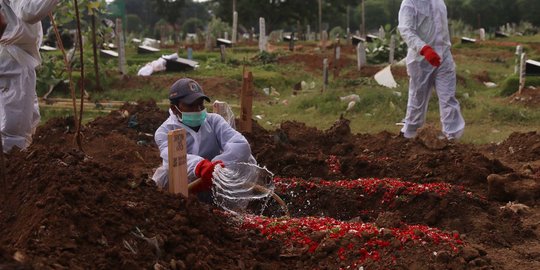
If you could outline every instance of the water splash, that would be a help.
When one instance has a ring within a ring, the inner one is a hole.
[[[215,204],[227,211],[237,214],[253,214],[259,211],[262,214],[267,205],[269,200],[274,194],[275,187],[273,179],[274,175],[265,167],[261,167],[255,164],[243,163],[233,163],[225,165],[227,167],[216,166],[213,175],[213,186],[212,191]],[[260,211],[250,203],[255,201],[260,201]]]

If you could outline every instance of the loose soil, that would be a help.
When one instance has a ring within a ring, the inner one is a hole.
[[[91,122],[83,128],[84,153],[74,148],[73,119],[54,119],[39,127],[31,147],[25,151],[12,151],[7,157],[7,181],[0,194],[0,269],[300,269],[336,269],[349,266],[360,266],[355,258],[361,255],[363,267],[371,269],[540,269],[539,212],[536,203],[540,196],[539,179],[540,166],[534,166],[540,159],[538,148],[539,136],[537,132],[513,134],[503,143],[480,147],[437,139],[437,131],[428,126],[414,139],[405,139],[387,132],[376,134],[352,134],[347,119],[340,119],[330,129],[322,131],[297,122],[285,122],[275,131],[264,130],[255,122],[253,134],[246,134],[256,160],[276,174],[277,192],[286,202],[293,218],[290,224],[308,217],[345,221],[376,229],[370,232],[341,231],[335,228],[328,231],[305,231],[307,225],[292,228],[291,233],[307,233],[306,245],[290,244],[291,238],[269,235],[266,227],[250,227],[248,222],[225,213],[215,206],[201,203],[197,199],[171,195],[157,189],[149,177],[162,160],[151,136],[168,114],[151,101],[125,106]],[[503,207],[510,199],[525,204],[531,208],[515,212]],[[271,218],[284,215],[272,201],[263,213]],[[426,226],[435,228],[452,239],[430,238],[434,232]],[[266,224],[272,228],[284,219],[278,219]],[[359,254],[354,247],[363,247]]]

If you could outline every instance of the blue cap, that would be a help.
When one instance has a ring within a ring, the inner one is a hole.
[[[189,78],[182,78],[175,82],[171,87],[169,93],[169,100],[178,100],[182,103],[190,105],[200,98],[203,98],[209,102],[210,100],[204,93],[202,87],[195,81]]]

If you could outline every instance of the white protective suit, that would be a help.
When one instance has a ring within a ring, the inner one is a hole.
[[[177,129],[182,128],[187,131],[186,141],[187,151],[187,161],[188,181],[191,182],[197,178],[195,174],[195,169],[197,165],[201,160],[206,159],[213,161],[219,160],[223,161],[226,167],[228,163],[235,162],[244,162],[256,164],[255,158],[251,155],[251,149],[249,143],[242,134],[235,130],[218,114],[212,113],[208,113],[205,121],[197,132],[180,122],[176,116],[169,110],[170,116],[157,130],[155,134],[155,140],[160,150],[160,155],[163,160],[162,165],[157,169],[152,178],[160,187],[166,187],[168,183],[168,132]]]
[[[456,77],[455,64],[450,50],[451,45],[448,26],[446,5],[443,0],[404,0],[399,11],[399,23],[398,28],[408,47],[408,54],[406,60],[408,73],[410,77],[409,94],[405,124],[401,131],[407,139],[416,136],[416,130],[424,124],[432,88],[435,87],[439,100],[440,118],[443,134],[449,139],[458,139],[463,133],[465,123],[460,111],[459,101],[455,98],[456,84]],[[441,58],[441,65],[437,67],[432,66],[420,53],[421,49],[426,45],[431,46]]]
[[[58,0],[0,0],[1,11],[8,24],[4,34],[0,41],[0,130],[2,134],[3,149],[6,153],[14,146],[24,149],[29,146],[32,140],[32,135],[39,122],[40,118],[36,92],[36,75],[35,68],[42,62],[39,53],[39,47],[42,41],[43,32],[40,21],[56,6]]]

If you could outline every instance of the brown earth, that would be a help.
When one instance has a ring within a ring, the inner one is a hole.
[[[540,108],[540,86],[536,86],[538,87],[527,87],[523,89],[521,93],[517,92],[512,95],[508,98],[511,104],[515,104],[524,105],[531,108]]]
[[[73,121],[69,119],[54,119],[38,129],[32,146],[25,152],[14,151],[7,156],[7,181],[0,193],[0,269],[24,268],[45,269],[238,269],[336,269],[347,265],[336,259],[339,246],[354,240],[350,237],[312,254],[304,253],[291,256],[279,240],[268,240],[255,231],[239,229],[232,220],[213,206],[159,191],[148,178],[161,161],[151,135],[168,114],[158,109],[154,102],[139,102],[91,122],[83,128],[85,154],[73,148]],[[386,132],[375,134],[351,134],[348,120],[342,118],[330,129],[323,131],[295,122],[285,122],[275,131],[268,131],[255,124],[253,134],[246,134],[256,159],[280,177],[297,177],[313,183],[362,178],[398,178],[415,183],[426,184],[445,182],[457,186],[446,194],[423,193],[392,204],[380,204],[382,193],[367,194],[359,190],[324,187],[305,189],[300,186],[277,191],[287,202],[293,217],[321,216],[374,223],[381,227],[398,228],[408,224],[423,224],[459,234],[466,243],[455,254],[434,242],[428,242],[421,246],[405,245],[400,251],[393,266],[387,261],[367,261],[364,266],[370,269],[404,268],[430,269],[536,269],[540,267],[539,222],[540,212],[536,206],[540,193],[538,187],[540,167],[529,166],[526,173],[520,167],[538,162],[538,132],[514,134],[501,144],[477,147],[456,142],[438,141],[429,127],[415,139],[408,140]],[[500,208],[509,198],[532,207],[528,210],[519,212]],[[328,161],[334,155],[341,166],[337,171],[329,167]],[[493,174],[500,175],[492,186],[486,179]],[[267,215],[280,215],[271,204]],[[446,256],[431,256],[435,251]],[[503,194],[502,199],[493,195]]]

